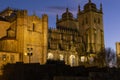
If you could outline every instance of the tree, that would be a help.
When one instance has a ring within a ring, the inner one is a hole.
[[[109,48],[107,48],[105,52],[106,52],[106,60],[107,66],[111,67],[115,67],[116,63],[116,59],[115,52],[113,49]]]
[[[97,54],[95,58],[95,64],[100,67],[102,67],[106,66],[106,54],[105,49],[103,49],[99,52],[95,54]]]
[[[113,66],[111,67],[115,66],[116,62],[115,61],[116,56],[115,58],[115,53],[113,49],[109,48],[104,48],[106,49],[103,49],[99,52],[97,54],[96,59],[95,57],[96,63],[99,67],[102,67],[106,66],[110,67]]]

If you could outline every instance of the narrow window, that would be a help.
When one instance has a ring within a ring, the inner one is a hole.
[[[96,18],[94,18],[94,23],[96,23]]]
[[[88,34],[86,34],[86,41],[88,44]]]
[[[35,31],[35,23],[33,23],[33,31]]]
[[[98,24],[100,24],[100,18],[98,18]]]
[[[97,38],[96,34],[96,30],[95,29],[94,36],[94,43],[96,43],[96,36]]]
[[[88,20],[86,16],[86,24],[88,24]]]

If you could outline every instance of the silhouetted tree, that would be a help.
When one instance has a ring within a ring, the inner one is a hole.
[[[114,50],[110,48],[106,48],[106,52],[105,50],[106,54],[106,58],[107,66],[114,67],[116,63],[115,58],[116,58],[115,53],[115,51]]]
[[[114,50],[113,50],[110,48],[105,48],[107,49],[102,49],[101,51],[97,53],[97,55],[95,59],[96,60],[96,64],[101,67],[107,66],[111,67],[109,66],[115,66],[115,54]]]
[[[97,66],[102,67],[106,66],[106,54],[105,49],[103,49],[99,52],[98,52],[95,58],[95,62]]]

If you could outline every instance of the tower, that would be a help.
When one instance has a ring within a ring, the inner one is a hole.
[[[78,11],[77,16],[79,27],[79,29],[83,37],[83,43],[85,44],[85,48],[86,52],[91,53],[95,53],[101,51],[102,48],[103,50],[104,46],[104,36],[103,21],[103,15],[102,8],[102,4],[100,4],[100,9],[97,9],[96,4],[95,4],[91,2],[93,1],[89,0],[87,4],[84,5],[84,8],[81,12],[80,6],[78,6]]]
[[[88,0],[88,3],[84,5],[84,9],[82,11],[79,4],[78,9],[77,18],[74,18],[72,13],[70,12],[69,12],[68,8],[66,8],[66,12],[62,14],[62,18],[58,18],[58,14],[56,17],[56,29],[52,30],[54,29],[49,30],[49,45],[48,52],[51,54],[47,56],[49,57],[47,58],[55,60],[57,59],[61,59],[59,58],[60,57],[56,58],[56,54],[58,57],[62,52],[63,54],[63,59],[61,60],[64,60],[66,64],[73,66],[74,65],[70,64],[75,62],[73,61],[76,59],[75,63],[76,62],[78,62],[78,64],[74,66],[81,65],[90,66],[95,65],[94,63],[96,58],[94,57],[97,57],[97,53],[99,53],[103,48],[104,50],[104,34],[103,23],[103,19],[102,4],[100,4],[100,9],[97,9],[96,4],[92,3],[92,1],[90,0]],[[70,49],[74,47],[75,47],[76,54],[71,54],[69,53],[73,53]],[[88,64],[89,61],[91,65]],[[78,56],[75,56],[76,55]],[[71,62],[68,62],[69,61]]]

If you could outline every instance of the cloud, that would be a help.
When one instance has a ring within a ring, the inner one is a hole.
[[[46,7],[50,10],[62,10],[62,11],[66,9],[66,7],[62,6],[49,6],[51,7]]]
[[[44,12],[47,12],[49,14],[56,14],[54,15],[59,14],[60,15],[65,12],[67,7],[65,6],[48,6],[50,7],[46,7],[46,11]],[[77,10],[78,9],[70,6],[68,8],[70,12],[74,14],[74,12],[75,14]]]
[[[59,11],[65,11],[67,7],[65,6],[51,6],[46,8],[50,9],[48,10]],[[70,6],[68,6],[69,10],[73,11],[74,9],[75,11],[75,8]]]
[[[35,13],[40,16],[40,15],[45,14],[49,15],[50,16],[54,16],[58,15],[56,14],[61,15],[65,12],[66,12],[66,8],[68,7],[65,6],[48,6],[46,7],[37,9],[36,11],[35,9]],[[74,15],[76,15],[77,9],[77,8],[69,6],[68,9],[69,7],[69,11]],[[30,11],[31,14],[33,14],[33,11]]]

